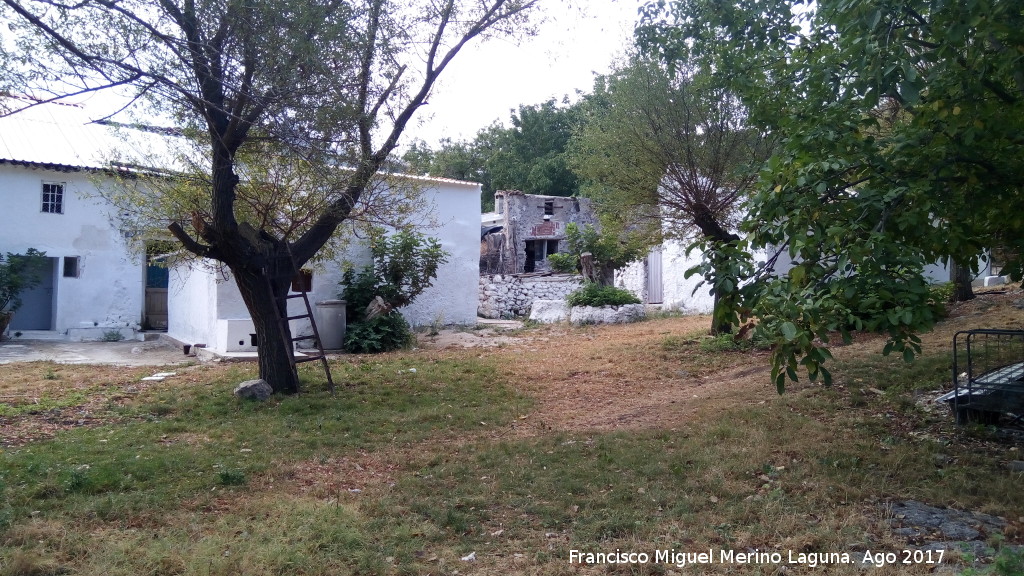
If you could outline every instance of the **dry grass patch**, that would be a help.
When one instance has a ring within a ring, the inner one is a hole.
[[[1020,475],[1004,468],[1024,447],[987,429],[955,427],[949,413],[926,404],[949,381],[949,343],[956,329],[1024,324],[1024,315],[1008,305],[1020,295],[990,295],[956,309],[951,320],[925,339],[925,355],[913,365],[878,356],[882,340],[863,335],[853,345],[836,347],[835,387],[800,383],[780,398],[769,383],[766,351],[725,348],[700,336],[710,323],[707,317],[669,318],[622,326],[529,328],[498,349],[453,349],[346,358],[334,363],[338,395],[327,395],[314,370],[304,372],[307,393],[262,404],[240,403],[229,396],[230,385],[245,375],[222,367],[196,371],[120,403],[125,418],[102,428],[62,431],[59,442],[36,442],[0,453],[0,572],[106,574],[588,574],[865,574],[861,565],[712,565],[680,569],[669,564],[621,566],[568,565],[569,551],[750,550],[807,553],[894,551],[940,538],[932,533],[913,543],[896,538],[889,523],[889,503],[909,499],[1006,517],[1006,543],[1022,540]],[[874,575],[929,573],[934,566],[895,566],[867,570]],[[86,395],[108,398],[99,387]]]

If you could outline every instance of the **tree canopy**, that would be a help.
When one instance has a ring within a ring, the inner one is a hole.
[[[751,194],[758,167],[771,150],[771,140],[747,125],[745,108],[732,93],[681,67],[669,67],[653,59],[636,57],[608,76],[598,78],[594,93],[586,99],[585,118],[571,145],[571,164],[583,182],[583,194],[593,197],[604,222],[653,239],[662,237],[698,245],[710,258],[720,254],[723,244],[733,244],[741,240],[735,232],[739,222],[740,204]],[[729,331],[730,318],[716,313],[712,329],[714,333]],[[735,283],[735,272],[726,272],[729,262],[716,261],[717,277]],[[714,284],[711,290],[717,295],[727,293]]]
[[[671,64],[702,68],[740,96],[751,112],[751,120],[780,137],[781,147],[766,165],[745,226],[753,247],[782,246],[798,264],[786,276],[773,279],[766,269],[759,280],[744,287],[746,302],[761,319],[761,328],[776,336],[774,379],[780,390],[802,364],[811,378],[830,377],[822,365],[830,356],[819,343],[836,331],[867,329],[889,334],[885,352],[898,351],[911,360],[918,349],[917,332],[931,328],[938,316],[922,272],[924,265],[939,259],[973,263],[985,248],[1007,247],[1019,256],[1024,238],[1024,66],[1024,11],[1018,2],[1003,0],[972,2],[931,2],[923,0],[828,0],[811,3],[780,0],[648,2],[637,34],[642,44]],[[1004,268],[1020,273],[1018,259]]]
[[[22,91],[45,102],[105,89],[120,89],[182,127],[202,154],[185,177],[175,180],[190,190],[189,214],[167,214],[165,222],[187,251],[223,262],[231,270],[255,324],[260,345],[260,375],[279,392],[297,391],[297,376],[290,366],[291,338],[279,321],[293,270],[318,252],[367,195],[379,190],[373,183],[439,76],[465,44],[482,35],[520,33],[536,0],[455,0],[408,2],[393,0],[150,0],[100,1],[67,4],[50,0],[2,0],[3,18],[15,37],[2,45],[6,77],[17,77]],[[320,199],[295,211],[279,194],[290,191],[296,197]]]
[[[565,99],[560,105],[554,98],[537,105],[521,105],[510,116],[510,128],[497,123],[483,129],[470,141],[442,140],[435,151],[423,142],[416,143],[402,156],[409,170],[436,176],[465,179],[482,183],[485,209],[493,208],[493,193],[498,190],[516,190],[531,194],[562,196],[573,196],[579,191],[579,181],[568,165],[568,144],[580,121],[580,103],[570,105]]]

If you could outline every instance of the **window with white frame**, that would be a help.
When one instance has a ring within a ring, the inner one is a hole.
[[[43,182],[42,187],[42,202],[41,209],[43,213],[64,214],[64,195],[65,183]]]

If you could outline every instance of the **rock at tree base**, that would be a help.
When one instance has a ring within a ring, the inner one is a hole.
[[[241,383],[234,389],[233,394],[242,399],[249,399],[261,401],[267,400],[272,394],[273,390],[267,382],[260,379],[246,381]]]

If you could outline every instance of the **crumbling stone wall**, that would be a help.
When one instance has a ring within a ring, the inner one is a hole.
[[[481,255],[481,273],[517,273],[546,272],[550,270],[545,256],[553,253],[567,251],[566,228],[570,222],[582,227],[589,225],[600,227],[589,199],[585,198],[532,195],[516,191],[498,191],[495,195],[496,211],[502,215],[502,231],[482,238]],[[503,237],[500,243],[490,238],[499,234]]]
[[[527,315],[534,300],[556,300],[563,299],[570,293],[580,288],[583,283],[582,277],[578,275],[485,275],[480,277],[479,302],[478,313],[481,317],[494,319],[507,317]]]

